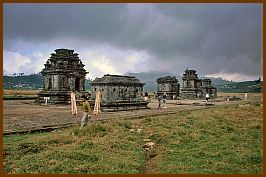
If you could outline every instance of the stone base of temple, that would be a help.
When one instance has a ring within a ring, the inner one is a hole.
[[[166,95],[166,99],[170,100],[177,99],[179,97],[179,93],[176,92],[157,92],[157,98],[160,94],[161,96],[165,93],[166,93],[167,97]]]
[[[207,92],[203,90],[205,89],[200,90],[192,89],[188,89],[184,90],[181,90],[180,97],[184,99],[205,99],[205,95],[207,94]],[[209,93],[209,98],[217,98],[217,94],[216,92],[214,93]]]
[[[130,110],[143,109],[147,109],[148,107],[148,102],[146,101],[114,101],[116,102],[105,103],[101,103],[101,111],[125,111]]]
[[[47,103],[50,104],[71,104],[69,103],[71,99],[70,96],[70,91],[42,91],[38,93],[38,99],[34,101],[37,101],[35,102],[41,104],[46,102],[45,98],[46,100],[47,98]]]
[[[200,98],[202,97],[201,90],[195,89],[181,89],[180,96],[181,98],[188,99],[193,99]],[[197,92],[199,94],[199,98],[197,94]]]
[[[124,111],[129,110],[144,109],[148,109],[148,106],[147,106],[149,102],[145,101],[138,101],[126,100],[123,100],[119,101],[115,101],[107,103],[101,103],[100,108],[100,110],[104,112],[107,111]],[[36,103],[41,104],[45,104],[46,101],[45,98],[50,98],[47,100],[47,104],[57,104],[70,105],[71,98],[70,97],[70,91],[45,91],[41,91],[38,95],[38,99],[35,100]],[[93,111],[94,108],[94,100],[90,100],[89,102]],[[80,100],[79,102],[78,100],[77,105],[80,106],[81,104]]]

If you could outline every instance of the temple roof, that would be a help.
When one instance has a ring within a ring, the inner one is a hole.
[[[55,53],[51,53],[51,55],[44,65],[45,67],[41,72],[42,74],[54,72],[61,72],[69,73],[78,72],[84,74],[88,73],[84,68],[85,65],[82,62],[79,58],[77,53],[74,53],[74,50],[66,49],[57,49],[56,48]]]
[[[206,78],[201,81],[205,82],[211,82],[211,79]]]
[[[128,76],[116,75],[112,75],[106,74],[108,75],[105,75],[101,78],[97,78],[93,81],[91,83],[92,85],[103,84],[111,84],[128,85],[143,85],[146,83],[141,83],[140,80],[133,76]]]
[[[172,76],[167,76],[165,77],[161,77],[156,80],[157,83],[170,83],[168,82],[173,83],[177,83],[178,81],[175,76],[171,77]]]

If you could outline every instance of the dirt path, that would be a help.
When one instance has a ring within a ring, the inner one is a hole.
[[[5,100],[3,105],[4,111],[4,121],[3,119],[4,127],[4,135],[13,132],[21,132],[29,130],[45,129],[51,127],[62,127],[75,124],[79,124],[82,116],[81,108],[79,106],[78,110],[79,110],[77,115],[72,115],[70,105],[62,106],[57,106],[49,105],[47,106],[37,105],[31,100],[27,101],[17,100]],[[132,110],[128,111],[110,112],[103,112],[97,116],[93,115],[90,121],[101,121],[120,118],[125,119],[133,119],[153,116],[165,114],[172,114],[180,111],[200,109],[208,108],[210,106],[204,105],[204,100],[171,100],[167,102],[167,108],[157,109],[159,103],[155,100],[151,100],[151,101],[148,105],[149,109]],[[223,104],[229,104],[229,102],[215,102],[211,103],[216,105]],[[186,105],[177,105],[177,103],[181,103]],[[195,103],[192,105],[190,104]]]

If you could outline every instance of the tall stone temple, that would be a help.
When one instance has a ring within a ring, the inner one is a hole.
[[[217,97],[217,89],[213,86],[211,84],[211,80],[209,79],[199,79],[196,73],[196,70],[190,70],[186,69],[184,74],[183,75],[182,79],[183,81],[182,87],[180,90],[180,96],[183,98],[201,98],[205,97],[206,93],[209,93],[211,98],[212,96],[213,98]]]
[[[64,49],[56,49],[55,52],[51,54],[51,56],[44,65],[45,66],[41,73],[43,77],[43,91],[39,92],[37,101],[44,102],[44,97],[49,98],[48,102],[58,104],[69,104],[70,98],[70,91],[85,92],[85,77],[88,72],[84,69],[84,65],[85,66],[79,58],[77,53],[74,53],[74,50]]]
[[[106,74],[108,75],[105,75],[101,78],[97,78],[93,81],[91,82],[92,88],[92,99],[95,99],[96,94],[97,90],[101,92],[101,109],[106,111],[111,110],[125,110],[134,109],[147,108],[147,106],[148,102],[144,101],[142,97],[141,96],[143,92],[143,87],[145,83],[141,83],[138,79],[132,76],[112,75]]]
[[[161,77],[156,80],[157,84],[157,96],[162,95],[165,93],[166,93],[167,97],[167,99],[171,99],[179,97],[179,93],[180,85],[177,80],[176,77],[167,76],[165,77]]]

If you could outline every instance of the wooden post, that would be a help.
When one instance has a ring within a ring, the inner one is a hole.
[[[101,97],[100,99],[101,94],[99,90],[96,92],[95,101],[94,109],[93,113],[96,115],[98,115],[100,112],[100,101]]]
[[[72,91],[71,93],[71,107],[72,113],[73,115],[77,115],[77,110],[76,101],[76,97],[74,93]]]
[[[247,100],[247,93],[245,93],[245,95],[244,99]]]

